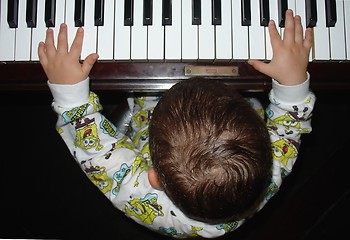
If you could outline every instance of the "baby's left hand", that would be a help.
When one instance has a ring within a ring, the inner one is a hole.
[[[75,84],[87,78],[94,64],[98,58],[98,54],[92,53],[86,57],[82,64],[80,62],[80,57],[82,48],[84,32],[83,28],[78,28],[75,38],[69,51],[68,49],[67,30],[67,25],[63,23],[60,27],[59,36],[58,34],[57,50],[54,44],[54,37],[52,29],[47,29],[45,43],[40,41],[38,48],[38,53],[40,62],[50,82],[56,84]]]

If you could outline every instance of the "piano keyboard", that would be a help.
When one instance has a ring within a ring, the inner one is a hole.
[[[245,60],[250,58],[271,60],[272,55],[267,24],[270,19],[275,20],[282,35],[284,28],[284,14],[286,9],[290,8],[297,14],[301,16],[303,25],[314,28],[314,45],[310,60],[350,60],[350,0],[221,0],[0,0],[0,61],[38,61],[37,48],[39,42],[45,40],[45,32],[48,27],[53,28],[57,34],[60,23],[65,22],[69,29],[69,45],[73,40],[77,27],[82,26],[85,30],[85,37],[82,54],[82,60],[91,52],[97,52],[100,56],[99,60],[134,61],[219,61],[227,62],[237,60]]]

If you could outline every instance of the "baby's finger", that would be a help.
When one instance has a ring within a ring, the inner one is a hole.
[[[74,57],[80,58],[81,53],[82,49],[83,39],[84,35],[84,31],[82,27],[78,28],[74,39],[71,47],[70,52]]]
[[[99,57],[98,54],[94,53],[92,53],[87,56],[83,62],[82,67],[82,72],[83,70],[84,74],[89,75],[90,71],[92,68],[94,64],[98,58]]]
[[[45,47],[47,57],[49,58],[53,57],[56,53],[56,49],[54,43],[54,37],[53,30],[49,28],[46,32]]]
[[[313,28],[307,28],[305,32],[304,47],[308,50],[306,51],[310,51],[310,50],[313,45],[313,36],[314,36],[313,32]]]
[[[43,67],[44,68],[45,68],[48,62],[48,60],[46,54],[45,46],[44,42],[40,42],[38,46],[38,52],[39,60],[41,64]]]
[[[58,35],[57,52],[61,53],[65,53],[64,54],[68,52],[68,48],[67,31],[67,25],[63,23],[60,26],[59,34]]]
[[[270,64],[265,63],[262,61],[253,59],[249,59],[248,62],[254,69],[266,75],[270,76],[269,65]]]
[[[303,36],[303,29],[301,24],[301,20],[300,16],[295,16],[294,23],[295,21],[295,42],[301,44],[302,44],[304,39]]]
[[[269,23],[268,27],[270,38],[270,40],[272,48],[276,47],[281,40],[281,38],[277,29],[274,21],[272,19]]]
[[[288,9],[286,12],[285,28],[284,33],[283,40],[288,44],[290,44],[294,42],[295,40],[295,25],[294,21],[293,14],[292,10]]]

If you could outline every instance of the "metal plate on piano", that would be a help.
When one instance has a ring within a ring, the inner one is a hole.
[[[187,76],[239,76],[239,70],[237,66],[185,66],[184,72],[186,77]]]

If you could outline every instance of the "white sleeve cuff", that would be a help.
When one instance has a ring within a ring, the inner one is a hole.
[[[310,76],[308,72],[307,74],[307,79],[302,83],[297,85],[293,85],[289,86],[280,84],[276,80],[272,79],[272,87],[275,98],[278,99],[283,102],[288,103],[292,102],[297,103],[302,102],[307,98],[309,91],[310,80]]]
[[[56,104],[63,107],[68,107],[66,108],[72,107],[79,106],[88,102],[89,100],[89,78],[86,79],[78,83],[70,85],[66,84],[54,84],[49,82],[49,79],[47,82],[53,97]]]

